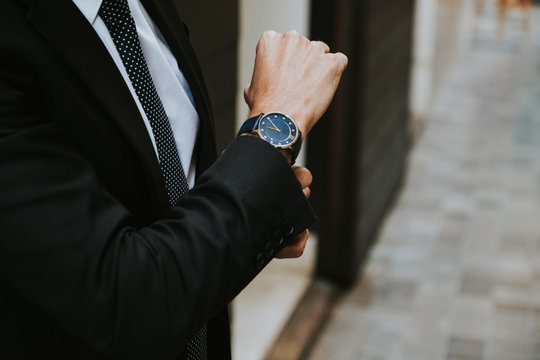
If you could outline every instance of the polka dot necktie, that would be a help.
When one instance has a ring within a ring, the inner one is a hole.
[[[178,151],[167,115],[157,92],[143,54],[136,28],[128,6],[127,0],[103,0],[99,13],[109,32],[117,49],[138,98],[150,123],[156,144],[160,166],[164,176],[170,204],[175,207],[179,199],[188,189],[188,184],[180,160]],[[188,360],[207,360],[207,329],[205,325],[189,342],[186,349]]]
[[[103,0],[99,13],[107,27],[124,65],[137,96],[151,125],[159,159],[160,166],[163,173],[171,206],[175,206],[180,198],[188,189],[188,184],[182,167],[170,124],[167,116],[154,84],[141,48],[134,21],[130,12],[127,0]]]

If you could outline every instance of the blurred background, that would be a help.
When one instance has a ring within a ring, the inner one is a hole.
[[[250,80],[257,41],[263,30],[287,31],[294,28],[311,38],[326,41],[333,51],[343,51],[350,62],[332,106],[309,136],[300,161],[313,171],[312,203],[319,216],[304,256],[298,260],[274,260],[233,302],[233,358],[237,360],[277,359],[442,360],[540,360],[540,1],[521,0],[178,0],[199,56],[213,102],[219,148],[224,149],[248,114],[241,93]]]

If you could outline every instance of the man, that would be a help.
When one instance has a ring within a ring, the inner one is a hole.
[[[0,3],[0,228],[2,236],[0,243],[0,359],[230,359],[227,305],[273,257],[299,257],[308,235],[307,227],[315,220],[308,202],[310,175],[304,168],[290,168],[300,143],[329,105],[347,61],[343,54],[332,54],[324,43],[310,41],[296,33],[265,33],[259,42],[252,81],[244,94],[251,111],[251,119],[226,151],[216,161],[212,117],[203,80],[183,23],[172,0],[5,0]],[[283,136],[283,126],[296,133],[285,147],[260,134],[264,122],[274,137]],[[274,110],[286,120],[279,126],[276,118],[257,116]]]

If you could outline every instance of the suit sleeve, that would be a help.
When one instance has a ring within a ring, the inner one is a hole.
[[[0,280],[3,288],[30,302],[46,316],[94,350],[106,356],[126,358],[170,358],[178,354],[194,332],[238,294],[288,241],[314,221],[314,215],[293,173],[281,154],[261,140],[249,137],[237,138],[214,165],[201,176],[193,189],[185,195],[170,216],[142,228],[137,228],[129,211],[108,192],[91,165],[81,154],[73,140],[56,122],[42,119],[36,105],[28,106],[27,77],[0,67]]]

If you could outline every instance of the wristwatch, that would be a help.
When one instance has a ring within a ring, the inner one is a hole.
[[[248,132],[256,131],[259,137],[273,146],[279,149],[290,149],[292,156],[292,163],[293,165],[300,151],[302,143],[301,132],[292,118],[279,112],[272,112],[265,114],[262,113],[246,120],[239,130],[238,135]]]

